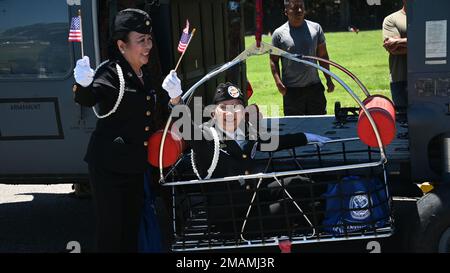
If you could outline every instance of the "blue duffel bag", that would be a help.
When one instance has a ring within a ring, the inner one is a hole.
[[[327,191],[324,195],[326,202],[326,208],[325,217],[323,221],[323,231],[336,235],[340,235],[348,233],[377,228],[386,226],[389,220],[389,205],[388,198],[386,193],[385,186],[382,181],[376,178],[367,179],[363,179],[357,176],[350,176],[344,178],[338,183],[329,184]]]

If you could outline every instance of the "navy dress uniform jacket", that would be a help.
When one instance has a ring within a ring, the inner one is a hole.
[[[78,84],[74,85],[74,98],[77,103],[89,107],[97,105],[101,116],[107,113],[115,106],[119,93],[119,79],[116,64],[119,64],[122,69],[125,83],[125,93],[116,112],[103,119],[99,119],[90,140],[85,158],[87,163],[99,166],[117,173],[126,173],[131,174],[144,173],[147,163],[147,141],[150,135],[156,130],[154,117],[159,115],[155,115],[156,101],[157,96],[144,69],[143,84],[133,71],[128,62],[121,56],[116,59],[105,64],[97,71],[92,84],[85,88]]]
[[[220,231],[222,236],[229,236],[234,237],[240,229],[251,201],[255,189],[256,181],[246,180],[243,184],[239,181],[216,183],[209,183],[202,185],[202,191],[205,195],[207,207],[208,221],[215,231]],[[262,140],[254,140],[248,139],[241,149],[240,145],[234,140],[228,140],[220,141],[220,154],[217,166],[211,178],[218,178],[232,176],[253,174],[261,171],[253,158],[254,152],[261,149]],[[208,137],[201,140],[195,140],[190,143],[194,152],[194,157],[197,170],[202,178],[206,177],[208,168],[210,167],[214,152],[214,144],[210,131],[206,126],[202,126],[201,130]],[[280,135],[278,148],[275,151],[306,145],[308,140],[303,132],[294,134]],[[278,189],[278,184],[270,183],[266,181],[262,187],[271,190],[261,191],[259,200],[276,204],[282,198],[283,192]],[[267,232],[273,229],[285,229],[284,225],[285,221],[283,217],[278,218],[270,218],[266,220],[264,226]],[[257,220],[248,221],[246,231],[254,232],[259,230],[260,226]],[[269,205],[263,205],[259,209],[263,215],[273,215],[269,208]],[[299,181],[299,176],[293,177],[283,178],[287,184],[294,184]],[[256,209],[251,212],[255,213]]]
[[[253,159],[254,151],[261,151],[261,144],[270,141],[266,141],[247,139],[242,149],[235,140],[220,140],[220,154],[218,163],[216,168],[212,175],[212,178],[216,178],[240,175],[246,175],[254,173],[256,165]],[[209,129],[204,129],[208,126],[202,126],[202,133],[207,136],[200,140],[195,140],[190,143],[193,149],[195,156],[195,163],[201,177],[204,178],[207,174],[207,170],[211,164],[214,152],[214,143]],[[307,141],[305,134],[301,133],[280,135],[278,148],[275,151],[306,145]]]

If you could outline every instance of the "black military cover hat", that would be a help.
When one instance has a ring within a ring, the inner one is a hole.
[[[122,32],[120,31],[127,32],[134,31],[143,34],[151,34],[152,30],[152,22],[150,17],[145,11],[138,9],[133,9],[129,8],[121,11],[117,14],[115,19],[113,32],[118,32]]]
[[[217,104],[223,101],[227,100],[236,99],[240,100],[243,105],[244,105],[244,96],[242,92],[238,87],[233,84],[229,82],[225,83],[222,83],[217,86],[215,95],[213,101],[214,104]]]

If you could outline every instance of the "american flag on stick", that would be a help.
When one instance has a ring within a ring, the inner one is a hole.
[[[190,21],[186,20],[186,26],[183,30],[179,43],[178,47],[178,51],[179,53],[183,53],[186,49],[189,43],[191,36],[191,34],[189,34],[189,22]]]
[[[72,18],[69,34],[68,41],[71,42],[82,42],[82,38],[81,21],[81,17],[79,16],[77,16]]]
[[[190,34],[189,31],[189,22],[190,21],[186,20],[186,26],[183,30],[183,32],[179,42],[178,48],[178,52],[182,54],[179,59],[177,64],[174,70],[176,71],[178,68],[189,44],[195,33],[196,29],[194,28]]]

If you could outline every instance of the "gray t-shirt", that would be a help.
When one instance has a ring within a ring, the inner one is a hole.
[[[305,20],[301,27],[295,28],[293,27],[287,22],[274,31],[272,38],[272,45],[290,53],[313,56],[317,55],[317,46],[325,42],[325,38],[323,30],[319,24],[308,20]],[[282,68],[282,82],[287,87],[303,87],[318,83],[320,80],[318,72],[316,68],[300,63],[289,60],[285,58],[281,58]]]
[[[383,26],[383,40],[387,38],[407,38],[407,18],[405,13],[401,10],[398,11],[391,14],[384,19]],[[391,77],[391,82],[396,82],[407,81],[407,55],[394,55],[390,54],[389,59],[389,65]]]

